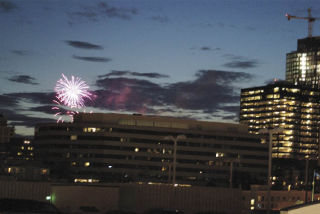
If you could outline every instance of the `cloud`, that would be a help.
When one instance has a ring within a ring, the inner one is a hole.
[[[166,78],[170,77],[167,75],[156,73],[142,73],[138,72],[124,71],[123,71],[114,70],[109,73],[104,75],[100,75],[98,76],[99,78],[106,77],[119,76],[123,76],[127,75],[140,77],[155,78]]]
[[[53,99],[55,98],[55,93],[53,92],[48,93],[42,92],[31,92],[29,93],[12,93],[4,94],[4,96],[6,96],[16,100],[19,101],[23,100],[24,101],[35,104],[51,104]]]
[[[216,24],[219,26],[217,27],[224,28],[237,28],[235,25],[231,24],[227,24],[220,22]]]
[[[42,106],[32,107],[28,110],[36,112],[40,112],[48,114],[52,114],[53,112],[52,107],[54,106],[50,105],[40,105]]]
[[[245,60],[245,57],[232,54],[223,54],[225,55],[221,55],[228,60]]]
[[[240,72],[232,72],[212,70],[201,70],[196,73],[197,80],[191,82],[187,82],[177,83],[170,86],[170,91],[166,96],[167,101],[174,104],[180,108],[197,109],[201,109],[206,110],[215,111],[222,108],[226,104],[231,103],[235,103],[239,101],[239,94],[235,91],[236,87],[232,85],[238,82],[247,81],[253,78],[251,74]]]
[[[0,95],[0,107],[6,107],[10,108],[15,107],[18,105],[18,100],[16,98],[3,94],[5,95]],[[1,110],[0,112],[1,114]]]
[[[237,83],[250,80],[254,77],[248,73],[240,72],[233,72],[210,70],[200,70],[195,74],[196,79],[194,81],[180,82],[163,86],[146,80],[132,79],[120,77],[121,78],[110,78],[106,76],[102,76],[96,81],[96,85],[102,89],[97,93],[98,106],[102,108],[117,110],[121,109],[132,110],[156,111],[155,106],[161,107],[162,109],[168,106],[173,106],[178,109],[193,110],[201,110],[204,112],[214,112],[224,109],[226,105],[231,103],[236,104],[240,101],[238,87],[234,86]],[[226,107],[226,111],[235,113],[231,111],[230,107]]]
[[[242,61],[238,60],[236,60],[228,62],[222,65],[225,67],[232,68],[246,69],[250,68],[254,68],[258,66],[259,64],[257,60],[246,60]]]
[[[103,47],[98,45],[86,42],[78,41],[66,40],[65,42],[69,45],[76,48],[87,49],[103,49]]]
[[[212,48],[208,46],[202,46],[200,49],[200,50],[205,51],[218,51],[222,49],[220,48]]]
[[[226,111],[231,112],[237,114],[239,114],[240,109],[239,105],[234,105],[232,106],[225,106],[222,108]]]
[[[146,80],[132,79],[120,77],[121,78],[112,78],[104,77],[106,78],[101,78],[96,81],[96,85],[102,90],[95,91],[97,98],[95,101],[95,107],[99,107],[111,110],[125,110],[143,113],[148,112],[152,112],[152,108],[147,106],[161,105],[161,100],[159,100],[159,96],[163,94],[164,89],[157,84]]]
[[[39,92],[37,93],[16,93],[4,94],[0,95],[0,113],[4,115],[8,120],[10,125],[15,125],[19,126],[32,127],[37,123],[46,122],[52,122],[55,120],[50,117],[39,117],[33,115],[39,115],[39,112],[47,113],[52,114],[52,111],[44,111],[45,107],[27,107],[26,103],[34,105],[40,104],[49,106],[52,102],[53,96],[54,98],[54,93],[43,93]]]
[[[83,60],[83,61],[98,62],[108,62],[112,60],[110,58],[102,57],[85,57],[81,56],[73,55],[73,58],[76,59]]]
[[[34,82],[35,78],[32,77],[27,75],[14,75],[16,76],[12,76],[11,78],[8,78],[9,81],[21,83],[34,85],[38,85],[39,83]]]
[[[12,50],[11,53],[21,56],[25,56],[29,54],[29,51],[25,50]]]
[[[15,4],[10,1],[0,1],[0,12],[10,12],[14,11],[17,7]]]
[[[158,78],[163,76],[161,74],[153,73],[142,73],[126,71],[113,71],[108,74],[99,76],[95,83],[97,90],[92,92],[95,96],[94,101],[85,104],[89,108],[97,109],[93,112],[104,111],[122,112],[121,111],[145,114],[163,115],[204,120],[221,119],[219,120],[238,121],[240,93],[238,85],[243,82],[253,80],[253,75],[243,72],[236,72],[213,70],[200,70],[195,73],[193,80],[188,81],[178,82],[171,84],[162,84],[139,78],[147,77]],[[12,125],[32,127],[36,123],[54,121],[52,108],[53,104],[52,100],[55,98],[55,93],[33,92],[35,93],[12,93],[0,95],[0,113],[3,113]],[[60,106],[58,111],[65,112],[63,106]]]
[[[169,21],[168,17],[164,16],[154,16],[150,18],[153,20],[161,23],[165,23],[169,22]]]
[[[129,20],[131,19],[133,15],[137,15],[138,13],[137,9],[133,8],[124,8],[112,6],[105,2],[101,2],[91,6],[85,6],[81,7],[79,11],[68,13],[72,23],[76,21],[79,21],[79,18],[83,18],[89,21],[98,21],[99,19],[106,18],[116,18],[124,20]]]
[[[0,109],[0,111],[5,117],[9,122],[8,122],[10,125],[17,126],[33,127],[38,123],[42,123],[52,122],[56,121],[52,118],[47,118],[31,116],[26,114],[23,114],[13,110],[4,109]]]
[[[251,26],[245,26],[245,30],[251,31],[255,31],[257,29],[255,27]]]

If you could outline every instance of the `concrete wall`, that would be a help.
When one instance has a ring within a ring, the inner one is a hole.
[[[119,196],[118,192],[119,188],[111,186],[98,186],[86,185],[88,186],[80,185],[52,185],[52,202],[60,211],[70,213],[85,213],[84,211],[87,209],[94,209],[98,211],[98,213],[104,213],[110,210],[114,210],[118,209],[118,204]]]
[[[150,185],[146,184],[123,184],[119,186],[103,185],[86,185],[72,184],[64,185],[52,184],[41,182],[0,181],[0,198],[11,198],[30,199],[42,201],[46,201],[46,196],[51,195],[51,202],[61,211],[67,213],[89,213],[89,209],[99,211],[95,213],[105,213],[110,210],[119,210],[130,211],[138,213],[142,213],[150,209],[157,208],[182,210],[187,214],[193,214],[197,212],[212,212],[230,214],[236,214],[240,213],[242,203],[241,198],[241,190],[235,189],[204,187],[175,187],[165,184],[154,184]]]
[[[304,214],[302,213],[307,214],[319,214],[320,209],[320,205],[319,203],[317,204],[308,205],[293,209],[286,211],[281,211],[280,214]]]
[[[212,212],[231,214],[239,213],[241,209],[241,191],[237,189],[216,188],[208,187],[175,187],[168,185],[151,185],[144,184],[140,185],[125,185],[120,187],[119,209],[127,211],[133,211],[139,213],[141,213],[147,210],[154,208],[175,209],[184,211],[186,214],[190,214],[198,212]]]
[[[0,180],[0,198],[8,198],[25,199],[29,199],[41,201],[45,201],[46,200],[46,196],[50,195],[50,184],[46,182],[27,182],[7,180]]]

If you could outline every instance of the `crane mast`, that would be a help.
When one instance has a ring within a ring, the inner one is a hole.
[[[300,19],[307,20],[308,22],[308,36],[309,38],[312,37],[313,25],[313,24],[315,21],[320,19],[320,18],[316,17],[313,17],[311,14],[311,8],[308,8],[308,16],[306,17],[302,17],[291,15],[287,13],[286,16],[288,20],[293,19]]]

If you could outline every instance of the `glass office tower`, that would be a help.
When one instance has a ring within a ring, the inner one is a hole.
[[[240,123],[244,123],[249,125],[249,132],[257,134],[260,129],[281,127],[286,130],[278,134],[274,134],[273,145],[273,149],[272,153],[274,158],[288,158],[303,159],[305,158],[316,159],[318,154],[320,111],[320,90],[306,86],[300,85],[295,85],[285,82],[279,82],[265,86],[241,89],[241,96]]]
[[[299,84],[310,85],[313,87],[320,87],[320,37],[312,37],[310,38],[298,39],[298,46],[297,50],[287,54],[286,63],[286,80],[296,85]]]

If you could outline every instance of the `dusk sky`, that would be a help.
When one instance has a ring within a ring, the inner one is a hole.
[[[62,73],[69,78],[73,75],[79,77],[89,85],[93,98],[86,102],[86,108],[80,111],[148,114],[190,118],[209,121],[230,122],[237,122],[240,102],[240,88],[265,85],[273,79],[284,79],[286,53],[296,50],[297,39],[307,37],[307,21],[295,19],[288,21],[284,15],[288,13],[299,16],[307,16],[307,8],[311,7],[313,16],[320,17],[319,1],[283,0],[274,1],[266,0],[129,0],[106,1],[84,0],[28,0],[0,1],[0,111],[16,129],[16,133],[22,135],[32,135],[34,124],[44,122],[55,122],[53,106],[54,88],[57,80],[61,78]],[[314,23],[314,36],[320,36],[320,21]]]

